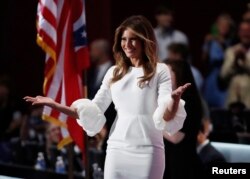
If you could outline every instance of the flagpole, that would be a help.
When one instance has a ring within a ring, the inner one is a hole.
[[[85,177],[86,179],[90,179],[90,169],[89,158],[89,154],[88,156],[89,152],[88,153],[89,146],[88,137],[85,131],[84,132],[84,146],[85,148],[83,156],[86,157],[83,160],[85,168]],[[83,71],[83,93],[85,98],[89,97],[88,96],[87,85],[87,71],[85,68]]]
[[[74,169],[73,162],[73,156],[74,158],[73,154],[74,156],[73,151],[73,144],[71,143],[67,146],[68,156],[68,179],[74,179],[74,171],[73,173]]]
[[[85,171],[85,177],[86,179],[90,179],[90,167],[89,160],[88,149],[89,147],[88,142],[88,138],[86,132],[84,136],[85,146],[85,151],[84,149],[85,155],[84,153],[85,157],[85,160],[82,161],[84,161]]]

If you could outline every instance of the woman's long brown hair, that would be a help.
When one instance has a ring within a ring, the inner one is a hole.
[[[145,17],[141,16],[132,16],[123,21],[122,23],[116,30],[114,40],[113,50],[115,61],[116,59],[116,68],[114,69],[113,78],[111,79],[111,83],[113,83],[119,80],[127,73],[129,69],[132,65],[130,60],[125,54],[121,46],[121,39],[123,32],[127,29],[128,29],[132,30],[137,37],[141,40],[142,44],[143,52],[141,62],[143,68],[144,74],[144,75],[140,77],[140,81],[138,83],[139,87],[143,87],[145,83],[151,79],[155,73],[156,69],[157,60],[156,51],[156,41],[154,33],[152,26],[148,20]]]

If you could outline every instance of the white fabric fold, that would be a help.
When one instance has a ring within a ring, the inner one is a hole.
[[[185,103],[185,101],[181,99],[179,103],[178,109],[174,118],[168,121],[165,121],[163,118],[165,111],[167,107],[172,99],[169,96],[167,99],[166,97],[163,103],[163,100],[159,106],[158,106],[153,115],[153,120],[156,128],[159,130],[167,132],[170,135],[172,135],[179,131],[182,128],[187,115],[184,107]]]
[[[79,119],[77,119],[77,123],[85,130],[88,136],[93,136],[100,132],[104,125],[106,121],[106,119],[103,113],[100,109],[95,103],[88,99],[81,99],[74,101],[71,106],[77,109],[77,114],[78,112]]]

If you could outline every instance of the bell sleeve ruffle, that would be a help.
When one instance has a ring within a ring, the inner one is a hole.
[[[106,119],[104,115],[104,113],[109,106],[111,104],[112,100],[110,89],[110,81],[112,77],[114,67],[111,67],[107,72],[102,82],[102,84],[100,88],[95,96],[93,100],[85,99],[81,99],[77,100],[72,103],[72,107],[76,109],[77,113],[78,113],[79,119],[77,119],[77,123],[86,131],[87,135],[92,136],[93,136],[100,132],[104,125],[106,121]]]
[[[88,136],[93,136],[100,132],[104,125],[106,121],[106,119],[103,113],[95,103],[88,99],[81,99],[74,101],[72,105],[73,108],[76,108],[77,114],[78,112],[79,119],[77,119],[77,123],[85,130]]]
[[[171,98],[167,98],[167,100],[155,110],[153,117],[154,123],[156,128],[159,130],[167,132],[170,135],[172,135],[179,131],[183,126],[186,116],[187,115],[184,107],[185,103],[185,101],[184,100],[180,100],[179,104],[178,109],[174,118],[168,121],[165,121],[163,118],[165,111],[167,107],[170,102]]]

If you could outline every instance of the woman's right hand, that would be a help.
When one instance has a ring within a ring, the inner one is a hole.
[[[78,114],[75,108],[72,108],[65,105],[63,105],[54,101],[53,99],[49,97],[39,96],[33,97],[27,96],[26,95],[23,99],[28,102],[31,102],[33,106],[34,105],[45,105],[53,108],[59,111],[60,112],[61,112],[74,118],[77,119],[79,118]]]
[[[33,97],[29,96],[25,96],[23,99],[27,102],[31,102],[33,106],[34,105],[46,105],[52,107],[55,105],[55,101],[51,98],[49,97],[39,96]]]

